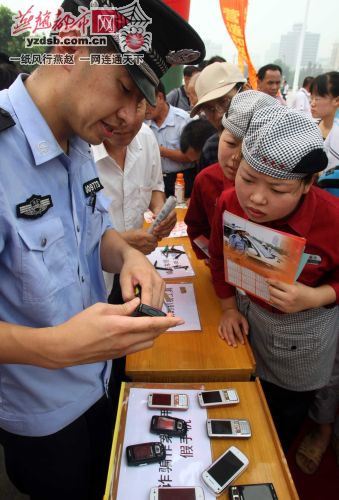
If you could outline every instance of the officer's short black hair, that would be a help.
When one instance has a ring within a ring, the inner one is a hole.
[[[279,65],[273,64],[267,64],[259,69],[257,74],[257,78],[262,81],[265,77],[267,71],[279,71],[282,76],[282,69]]]
[[[186,125],[182,131],[180,139],[180,148],[183,153],[186,153],[189,147],[190,147],[197,151],[201,151],[207,139],[217,131],[215,129],[208,120],[204,119],[196,119],[198,120],[193,120],[186,124]]]

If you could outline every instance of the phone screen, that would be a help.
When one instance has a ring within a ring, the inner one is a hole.
[[[174,430],[175,428],[175,420],[170,419],[166,417],[159,417],[157,421],[157,426],[159,429]]]
[[[218,403],[222,402],[222,400],[219,391],[212,391],[210,392],[202,392],[202,398],[205,404],[208,403]]]
[[[159,488],[158,493],[158,499],[161,500],[194,500],[196,499],[195,492],[195,488],[171,488],[165,489]]]
[[[232,434],[232,429],[231,422],[227,421],[219,421],[211,420],[211,429],[213,434]]]
[[[257,484],[259,485],[251,485],[242,487],[242,492],[244,500],[272,500],[273,498],[269,485],[264,485],[266,484],[261,485]]]
[[[133,446],[133,452],[135,459],[141,460],[139,459],[149,458],[153,457],[153,453],[150,445],[146,444],[141,444],[143,445],[139,445]]]
[[[155,405],[163,405],[170,406],[171,404],[171,394],[153,394],[152,399],[152,404]]]
[[[238,459],[232,452],[229,452],[225,455],[207,471],[218,484],[222,486],[243,466],[243,462]]]

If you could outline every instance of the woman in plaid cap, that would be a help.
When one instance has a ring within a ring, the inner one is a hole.
[[[191,241],[192,247],[199,259],[207,258],[205,254],[192,242],[201,235],[210,240],[211,226],[217,200],[223,190],[232,188],[240,159],[241,142],[244,136],[254,112],[266,106],[279,105],[278,101],[270,96],[261,92],[253,90],[249,90],[238,94],[232,99],[228,112],[223,116],[222,125],[224,129],[220,136],[218,152],[218,162],[202,170],[195,179],[189,206],[185,219],[188,235]]]
[[[238,342],[244,343],[244,338],[249,332],[257,366],[256,373],[260,378],[283,447],[287,449],[306,414],[315,390],[328,384],[335,356],[339,324],[338,304],[339,298],[339,200],[312,185],[315,174],[327,167],[327,158],[323,148],[323,141],[317,125],[309,118],[296,111],[280,106],[263,108],[254,114],[242,145],[243,157],[236,176],[234,189],[223,192],[219,199],[213,223],[209,249],[211,270],[216,291],[221,300],[223,312],[219,326],[219,336],[234,348]],[[296,283],[291,285],[270,279],[267,280],[270,296],[269,303],[249,294],[244,295],[236,294],[235,288],[224,281],[222,216],[225,209],[234,214],[262,225],[306,238],[306,252],[319,257],[317,264],[306,264]]]

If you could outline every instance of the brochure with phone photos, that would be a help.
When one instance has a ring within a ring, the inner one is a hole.
[[[294,283],[308,260],[308,255],[304,254],[305,238],[278,231],[252,222],[226,211],[223,215],[225,281],[268,302],[270,298],[269,289],[265,279],[273,279],[290,284]]]

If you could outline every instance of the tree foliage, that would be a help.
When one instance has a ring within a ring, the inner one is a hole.
[[[46,49],[42,46],[35,46],[29,49],[25,48],[25,37],[27,36],[27,32],[21,35],[17,36],[11,36],[11,29],[13,22],[13,16],[16,14],[7,7],[0,5],[0,51],[6,53],[10,57],[20,57],[21,54],[34,53],[43,53]],[[17,64],[18,67],[27,72],[31,72],[34,68],[33,66],[25,66]]]

